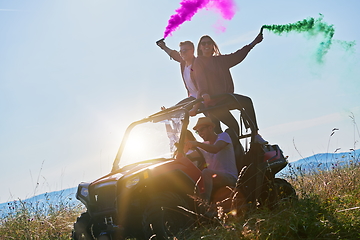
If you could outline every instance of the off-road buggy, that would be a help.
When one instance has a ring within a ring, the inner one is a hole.
[[[88,210],[80,216],[75,223],[72,237],[76,240],[83,239],[124,239],[128,238],[145,239],[167,239],[175,236],[179,239],[186,239],[187,230],[192,228],[197,219],[207,216],[205,212],[220,208],[222,212],[242,216],[248,211],[261,206],[274,207],[281,199],[295,197],[295,192],[291,185],[284,179],[275,178],[275,174],[285,167],[287,163],[278,145],[262,145],[254,143],[254,124],[246,118],[246,113],[233,94],[224,94],[219,96],[222,100],[222,104],[212,108],[203,108],[199,110],[199,114],[218,108],[225,108],[239,113],[239,123],[241,127],[241,133],[239,137],[231,128],[226,130],[231,137],[234,147],[239,175],[236,187],[226,187],[213,190],[211,207],[202,205],[199,195],[204,191],[201,175],[201,171],[205,166],[204,158],[189,159],[183,151],[185,135],[191,121],[189,110],[201,100],[196,100],[166,109],[141,120],[133,123],[128,127],[114,162],[111,172],[95,181],[88,183],[83,182],[79,184],[76,196]]]

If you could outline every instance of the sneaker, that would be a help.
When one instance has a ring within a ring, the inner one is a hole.
[[[255,137],[254,142],[259,144],[264,145],[268,144],[268,141],[264,140],[260,134],[257,134]]]

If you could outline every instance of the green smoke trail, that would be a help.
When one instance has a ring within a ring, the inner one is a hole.
[[[318,47],[316,56],[319,63],[322,63],[324,55],[328,52],[333,42],[340,44],[345,50],[353,50],[353,46],[356,44],[355,41],[351,42],[342,41],[338,40],[333,41],[334,32],[335,34],[335,29],[333,25],[330,25],[322,21],[324,16],[321,13],[319,19],[310,18],[302,20],[297,22],[284,25],[263,25],[263,29],[266,29],[275,33],[276,34],[281,35],[285,33],[293,32],[306,33],[310,36],[316,36],[321,33],[322,33],[325,39],[321,42],[319,47]]]

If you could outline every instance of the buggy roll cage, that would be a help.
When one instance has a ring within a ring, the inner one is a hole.
[[[182,152],[185,135],[183,134],[187,128],[189,121],[189,111],[197,104],[202,102],[204,98],[199,98],[194,100],[173,106],[166,109],[158,112],[138,121],[134,122],[127,128],[122,142],[115,158],[111,172],[117,171],[123,149],[126,141],[131,130],[137,125],[143,123],[152,121],[156,121],[156,119],[160,118],[175,112],[184,112],[185,115],[184,120],[182,127],[182,133],[179,142],[179,146],[180,152]],[[240,130],[240,135],[236,137],[239,139],[251,138],[251,142],[254,140],[256,129],[254,122],[252,122],[247,113],[240,102],[239,102],[234,94],[226,93],[228,94],[223,94],[215,95],[211,96],[211,99],[218,99],[221,101],[217,105],[209,107],[200,107],[196,115],[210,111],[214,109],[223,108],[230,110],[240,110],[240,119],[236,119],[238,122]],[[249,129],[252,131],[249,133],[243,133],[243,125],[244,123],[245,130]]]
[[[220,104],[214,106],[208,107],[203,107],[198,110],[197,114],[204,113],[210,111],[214,109],[223,108],[230,110],[239,110],[241,114],[240,119],[236,121],[240,124],[240,135],[237,137],[240,139],[251,137],[251,142],[255,136],[256,129],[255,124],[249,117],[247,113],[240,102],[236,98],[235,94],[225,93],[227,94],[220,94],[211,96],[211,99],[220,99]],[[149,117],[153,117],[166,112],[170,112],[181,108],[190,111],[194,106],[194,105],[203,101],[203,98],[199,98],[192,101],[176,105],[154,114]],[[251,134],[243,134],[242,122],[244,123],[244,127],[251,130]]]

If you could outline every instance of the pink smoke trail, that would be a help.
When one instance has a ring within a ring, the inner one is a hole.
[[[224,19],[229,20],[233,19],[232,18],[235,14],[236,10],[236,6],[234,0],[211,0],[207,6],[207,7],[212,8],[219,12],[221,12],[220,13]]]
[[[219,12],[223,18],[227,20],[231,20],[234,15],[235,15],[236,7],[234,0],[182,0],[181,4],[180,2],[181,7],[175,10],[177,13],[171,16],[169,20],[166,28],[164,34],[164,39],[168,36],[179,27],[182,23],[186,21],[190,21],[191,19],[200,9],[205,8],[214,9]]]

